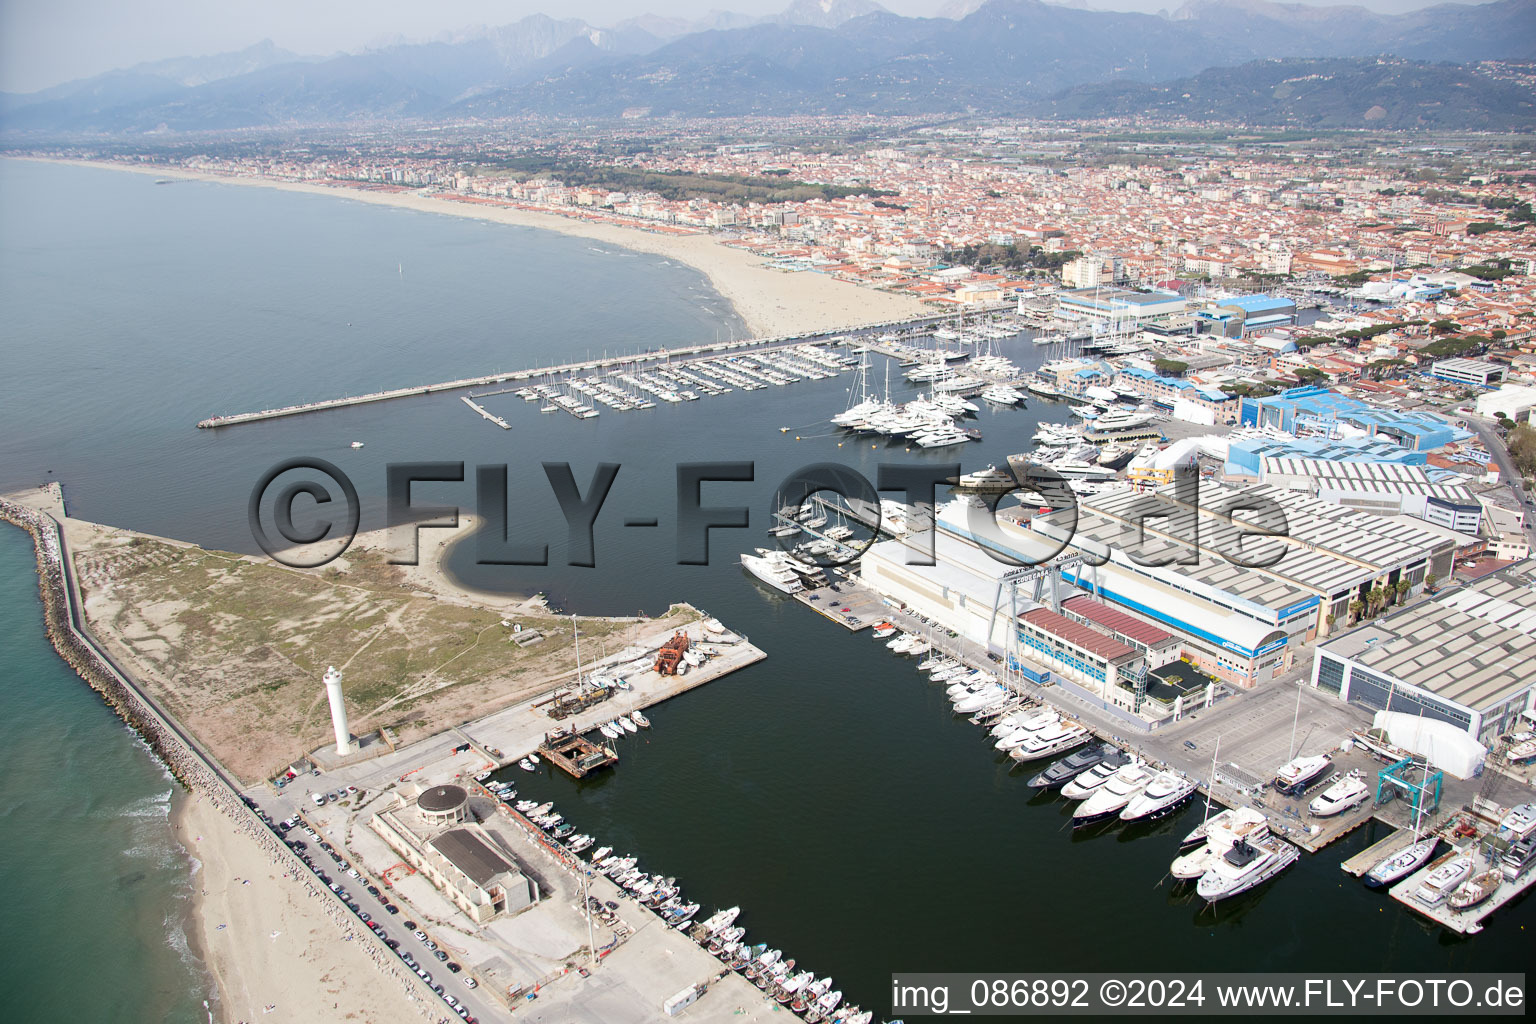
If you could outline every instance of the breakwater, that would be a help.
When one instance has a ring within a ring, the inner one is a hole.
[[[347,908],[243,800],[236,782],[186,731],[157,706],[117,664],[88,630],[62,527],[52,514],[0,497],[0,518],[28,532],[33,540],[47,636],[58,654],[144,741],[184,789],[202,793],[239,834],[255,843],[283,874],[285,883],[302,886],[307,898],[314,900],[337,927],[340,940],[357,942],[381,974],[398,983],[426,1021],[438,1019],[432,1008],[437,998],[401,967],[392,951]]]

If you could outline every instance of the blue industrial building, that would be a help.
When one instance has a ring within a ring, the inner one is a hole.
[[[1207,324],[1207,329],[1210,333],[1225,337],[1241,337],[1263,330],[1291,326],[1297,320],[1297,307],[1292,300],[1272,297],[1267,295],[1251,295],[1237,298],[1219,300],[1210,308],[1199,312],[1195,315]]]
[[[1300,387],[1269,397],[1242,399],[1239,421],[1242,426],[1272,426],[1292,433],[1331,436],[1340,425],[1352,427],[1370,436],[1389,439],[1412,451],[1425,452],[1472,437],[1471,433],[1456,427],[1443,417],[1425,411],[1403,411],[1383,409],[1358,399],[1336,393],[1320,387]]]
[[[1343,439],[1309,438],[1284,439],[1260,437],[1230,443],[1224,471],[1228,475],[1243,475],[1257,477],[1265,457],[1287,457],[1352,462],[1382,462],[1409,465],[1425,465],[1428,453],[1411,451],[1391,441],[1381,438],[1359,438]]]

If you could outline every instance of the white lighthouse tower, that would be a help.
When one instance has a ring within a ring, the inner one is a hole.
[[[341,689],[342,673],[332,665],[324,675],[323,680],[327,692],[336,741],[337,756],[348,756],[352,751],[348,720]]]

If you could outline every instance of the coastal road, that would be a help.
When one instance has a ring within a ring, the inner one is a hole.
[[[1525,532],[1532,548],[1536,550],[1536,518],[1529,503],[1532,497],[1523,490],[1521,477],[1503,442],[1492,428],[1488,421],[1476,416],[1463,414],[1467,423],[1477,434],[1499,468],[1502,478],[1510,487],[1517,501],[1521,504],[1524,515]]]
[[[274,793],[257,786],[243,794],[276,824],[293,817],[299,817],[301,823],[282,837],[288,842],[305,842],[306,849],[294,851],[317,871],[346,892],[348,902],[358,908],[354,913],[365,913],[383,929],[382,936],[399,942],[398,954],[410,953],[431,978],[430,985],[437,986],[464,1006],[471,1017],[487,1022],[506,1019],[506,1013],[480,990],[470,989],[464,982],[466,974],[455,975],[433,956],[433,952],[403,924],[413,916],[409,907],[400,906],[398,915],[391,915],[385,908],[385,900],[368,892],[367,885],[376,883],[348,855],[341,837],[327,833],[320,822],[303,816],[304,803],[313,811],[314,806],[307,793],[297,792],[299,785],[295,782],[292,796],[285,792]],[[440,1006],[442,1018],[450,1020],[462,1019],[444,1002]],[[334,847],[335,858],[321,846],[322,841]],[[341,864],[346,863],[359,874],[354,879]],[[317,790],[328,778],[323,776],[314,780]],[[304,831],[306,825],[315,829],[317,836],[311,836]]]

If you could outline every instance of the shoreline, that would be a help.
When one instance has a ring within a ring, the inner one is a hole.
[[[174,779],[170,823],[172,835],[194,863],[189,881],[193,905],[184,928],[189,952],[203,967],[210,1021],[217,1006],[231,1024],[250,1024],[257,1019],[315,1024],[334,1022],[343,997],[349,1002],[348,1018],[400,1021],[414,1013],[431,1020],[431,1007],[416,995],[415,977],[407,975],[370,932],[359,930],[288,849],[238,801],[238,788],[226,779],[226,771],[118,667],[74,621],[78,597],[69,567],[65,525],[53,516],[63,512],[62,492],[54,484],[36,493],[0,497],[0,519],[28,532],[34,543],[45,632],[61,659],[141,738]],[[267,991],[295,997],[281,1014],[274,1003],[257,1003],[255,1011],[236,1010],[235,1000],[258,997],[249,987],[252,977]],[[275,939],[304,927],[307,946],[294,957],[293,941],[276,947]],[[212,898],[225,875],[241,883],[237,889],[226,883],[223,902]],[[272,919],[283,923],[268,933],[265,947],[257,936]],[[322,1012],[325,995],[333,995],[333,1011]],[[226,968],[235,985],[220,974],[220,965],[239,965]]]
[[[283,191],[342,198],[378,205],[549,231],[674,260],[702,273],[716,293],[728,303],[753,337],[783,337],[853,327],[875,322],[933,315],[935,310],[916,299],[871,289],[813,272],[788,273],[769,269],[753,254],[721,244],[711,233],[674,235],[517,208],[465,202],[421,194],[415,190],[384,192],[338,184],[319,184],[209,173],[164,165],[134,165],[111,161],[18,156],[12,158],[60,165],[115,170],[176,179],[269,188]]]

